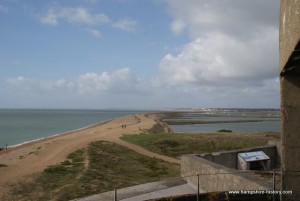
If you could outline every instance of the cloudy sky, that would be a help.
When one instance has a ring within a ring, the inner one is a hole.
[[[146,108],[150,109],[167,108],[214,107],[279,108],[278,51],[278,34],[279,0],[149,0],[145,1],[134,0],[0,0],[0,108]]]

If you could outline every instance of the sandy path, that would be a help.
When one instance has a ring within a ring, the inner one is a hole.
[[[180,164],[180,161],[176,159],[151,152],[131,143],[125,142],[119,139],[123,134],[136,134],[141,132],[141,130],[150,128],[155,124],[154,115],[146,116],[142,114],[137,115],[132,115],[121,118],[115,119],[104,124],[101,124],[81,130],[35,142],[5,151],[0,152],[0,164],[4,164],[8,166],[0,168],[0,198],[6,191],[6,182],[16,182],[20,179],[24,179],[29,175],[43,171],[47,166],[59,163],[65,160],[68,154],[73,152],[78,149],[86,147],[91,141],[104,140],[111,141],[134,150],[139,153],[152,157],[158,158],[168,162]],[[122,128],[121,124],[127,124],[126,129]]]

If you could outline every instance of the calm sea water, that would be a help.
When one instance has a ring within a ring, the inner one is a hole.
[[[189,112],[185,112],[181,113],[181,116],[175,119],[165,119],[171,121],[199,121],[204,122],[203,124],[183,125],[171,125],[170,127],[176,132],[182,133],[191,132],[214,132],[222,129],[226,129],[239,132],[265,132],[270,131],[281,132],[281,124],[280,111],[275,109],[202,109],[197,111]],[[255,120],[259,122],[242,122],[238,123],[233,121],[249,121]],[[220,123],[225,120],[228,123]],[[219,123],[212,123],[217,121]]]
[[[77,129],[115,118],[146,111],[128,110],[34,110],[4,109],[0,109],[0,147],[5,147],[7,143],[10,146],[19,144],[37,139],[48,137],[57,134]]]
[[[115,118],[143,112],[156,112],[154,111],[124,110],[40,110],[0,109],[0,147],[5,147],[6,143],[10,146],[20,144],[34,140],[43,138],[73,130],[79,129],[91,125]],[[175,132],[211,132],[223,129],[229,129],[235,131],[250,132],[273,131],[280,131],[280,115],[279,110],[254,110],[212,109],[207,109],[195,112],[184,112],[182,116],[175,120],[186,121],[193,120],[208,121],[226,121],[249,120],[262,120],[259,122],[235,123],[215,123],[188,125],[177,125],[171,126]]]

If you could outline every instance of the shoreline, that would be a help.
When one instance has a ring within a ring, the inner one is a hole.
[[[145,114],[140,113],[116,118],[102,122],[93,125],[54,136],[49,137],[6,149],[0,152],[0,199],[9,193],[9,184],[16,183],[21,180],[30,180],[31,176],[41,172],[46,168],[52,165],[58,164],[66,160],[68,155],[79,149],[86,148],[89,143],[96,141],[109,141],[123,146],[133,150],[143,155],[151,157],[155,157],[171,163],[179,164],[181,162],[177,159],[154,153],[136,145],[124,141],[118,138],[124,135],[137,134],[142,133],[150,129],[155,125],[158,118],[157,115],[149,113]],[[127,124],[126,128],[121,126]]]
[[[4,118],[0,123],[0,130],[2,134],[0,137],[0,150],[6,148],[6,145],[13,147],[19,146],[37,140],[74,131],[88,127],[117,118],[138,113],[148,113],[148,111],[138,110],[116,110],[104,109],[102,110],[98,109],[94,110],[84,109],[49,109],[45,108],[37,109],[22,109],[15,108],[11,109],[0,109],[0,118]]]
[[[100,126],[113,120],[114,119],[110,119],[101,122],[89,125],[76,129],[67,131],[60,133],[52,134],[46,137],[38,138],[33,140],[27,141],[25,141],[21,143],[14,145],[7,146],[7,150],[12,148],[16,148],[22,146],[37,142],[53,138],[65,135],[70,134],[74,132],[82,131],[82,130],[91,128],[95,126]],[[1,151],[5,151],[5,147],[4,149]]]

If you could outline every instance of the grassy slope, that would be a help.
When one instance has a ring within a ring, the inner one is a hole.
[[[225,133],[210,133],[188,134],[157,134],[153,135],[149,134],[131,135],[124,135],[121,139],[138,145],[143,147],[149,150],[160,154],[167,155],[173,157],[177,157],[183,154],[192,153],[207,153],[219,151],[224,150],[230,150],[243,148],[248,147],[259,146],[267,144],[269,140],[278,140],[280,136],[278,133],[270,133],[272,132],[264,133]]]
[[[8,200],[67,200],[113,190],[117,186],[120,188],[162,179],[179,176],[179,165],[171,164],[152,158],[146,157],[124,147],[108,142],[100,141],[91,143],[86,149],[79,150],[69,155],[67,160],[57,165],[48,167],[43,173],[19,183],[12,185],[12,197]],[[231,133],[203,133],[201,134],[149,134],[131,135],[123,136],[122,139],[139,145],[155,152],[170,156],[175,157],[188,153],[203,153],[223,150],[227,150],[264,145],[270,140],[279,140],[279,134],[273,133],[251,133],[247,134]]]
[[[88,148],[79,150],[69,155],[67,160],[60,164],[48,167],[42,174],[38,175],[30,181],[24,181],[18,184],[12,185],[12,196],[9,200],[68,200],[76,198],[108,191],[113,190],[116,186],[119,188],[163,179],[171,177],[179,176],[179,166],[174,164],[170,164],[157,159],[144,156],[126,148],[109,142],[100,141],[91,143]]]

